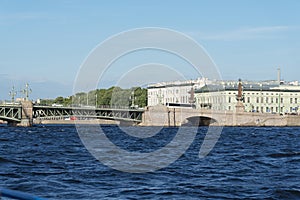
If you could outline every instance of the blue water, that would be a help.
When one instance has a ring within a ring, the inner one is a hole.
[[[198,157],[200,145],[205,135],[206,127],[200,128],[193,143],[183,156],[166,168],[154,172],[141,174],[133,174],[118,171],[105,166],[93,157],[89,153],[82,144],[74,126],[47,126],[37,126],[29,128],[0,126],[0,187],[27,192],[49,199],[300,199],[300,128],[250,128],[227,127],[223,129],[222,134],[215,147],[208,156],[202,159]],[[149,143],[140,139],[134,142],[129,142],[133,138],[122,135],[117,126],[106,126],[102,128],[107,132],[109,138],[123,148],[142,149],[146,150],[160,148],[170,141],[176,132],[177,128],[165,128],[159,138],[153,137]],[[134,127],[139,131],[150,128]]]

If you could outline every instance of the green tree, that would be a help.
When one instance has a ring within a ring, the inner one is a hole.
[[[107,89],[98,89],[87,92],[89,93],[81,92],[75,94],[75,95],[65,98],[60,96],[54,99],[45,99],[41,100],[41,105],[52,105],[53,103],[60,104],[67,106],[81,106],[85,105],[102,107],[100,106],[109,106],[130,107],[134,101],[134,105],[141,107],[145,107],[147,104],[147,89],[138,87],[136,87],[129,89],[123,89],[119,87],[111,87]],[[134,99],[132,98],[134,93]]]
[[[55,104],[63,104],[64,102],[64,98],[60,96],[61,97],[57,97],[54,101]]]

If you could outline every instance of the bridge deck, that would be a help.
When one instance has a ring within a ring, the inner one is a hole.
[[[107,108],[73,107],[64,107],[44,106],[34,106],[33,109],[33,116],[34,118],[45,119],[53,119],[58,118],[62,119],[70,117],[75,117],[80,119],[83,118],[108,119],[109,120],[125,121],[140,122],[141,122],[142,118],[142,113],[145,111],[142,109],[116,108]]]

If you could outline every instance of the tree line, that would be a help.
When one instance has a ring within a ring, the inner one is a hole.
[[[82,106],[105,107],[145,107],[147,104],[147,89],[138,87],[127,89],[123,89],[119,87],[112,87],[108,89],[99,89],[90,91],[86,93],[84,92],[77,93],[69,97],[58,97],[54,99],[42,99],[40,102],[41,105],[54,105],[73,106],[77,106],[82,107]]]

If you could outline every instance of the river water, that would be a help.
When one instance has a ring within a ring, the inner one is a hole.
[[[200,127],[194,141],[186,152],[178,160],[167,167],[154,172],[137,174],[118,171],[104,165],[92,156],[83,145],[77,133],[75,126],[69,125],[48,125],[28,128],[0,126],[0,187],[27,192],[48,199],[300,199],[300,128],[291,127],[281,128],[264,127],[260,128],[250,127],[245,128],[233,127],[225,127],[214,149],[204,158],[198,158],[199,149],[207,130],[207,127]],[[125,145],[133,145],[133,148],[146,149],[162,148],[176,133],[176,128],[163,128],[163,136],[153,142],[141,142],[129,143],[132,137],[120,136],[118,126],[103,126],[103,130],[112,135],[107,136],[116,143]],[[135,127],[139,132],[147,128]]]

